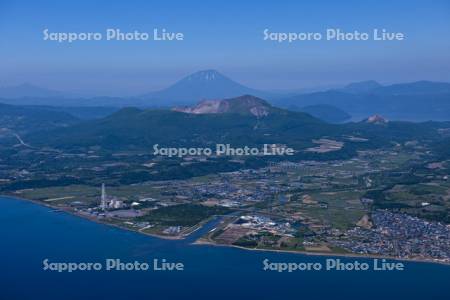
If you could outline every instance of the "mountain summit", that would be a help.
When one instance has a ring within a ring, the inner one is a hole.
[[[375,114],[367,118],[365,121],[367,123],[382,125],[383,124],[387,124],[389,121],[385,118],[379,115]]]
[[[187,76],[165,89],[147,94],[141,97],[149,100],[154,104],[167,106],[168,105],[193,104],[200,100],[222,99],[236,97],[241,95],[250,94],[260,96],[265,96],[264,92],[258,91],[247,87],[234,81],[215,70],[202,70]]]
[[[203,70],[192,74],[185,77],[185,80],[192,81],[204,81],[225,80],[231,80],[226,77],[217,71],[212,69],[208,70]]]

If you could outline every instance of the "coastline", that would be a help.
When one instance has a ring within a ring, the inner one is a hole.
[[[71,215],[100,224],[113,227],[120,229],[125,230],[136,233],[161,239],[170,240],[181,240],[187,237],[183,235],[177,236],[167,236],[135,230],[124,226],[103,221],[100,219],[88,216],[77,212],[73,210],[61,207],[56,207],[41,201],[20,197],[9,195],[0,194],[0,197],[6,197],[26,202],[30,202],[37,205],[49,208],[53,210],[57,210]]]
[[[219,247],[230,247],[250,251],[274,252],[296,254],[312,256],[344,257],[346,258],[385,259],[408,262],[425,263],[429,263],[450,266],[450,262],[445,262],[437,260],[421,258],[403,258],[371,254],[346,253],[326,252],[313,252],[288,250],[274,249],[250,248],[229,244],[219,244],[204,239],[200,237],[190,244],[193,245],[203,245]],[[78,213],[75,211],[67,208],[55,207],[41,201],[9,195],[0,194],[0,197],[4,197],[31,203],[41,206],[56,210],[87,220],[100,224],[117,228],[118,229],[124,230],[164,240],[184,240],[191,234],[202,228],[211,218],[205,220],[198,224],[193,226],[194,229],[178,236],[167,236],[144,232],[125,227],[120,225],[102,221],[103,220]]]
[[[386,259],[404,262],[427,263],[445,265],[450,267],[450,262],[437,261],[429,259],[407,258],[402,258],[387,256],[372,254],[371,255],[352,253],[321,252],[296,251],[290,250],[269,249],[259,248],[248,248],[236,245],[229,244],[229,245],[224,244],[220,244],[199,239],[192,244],[197,245],[204,245],[220,247],[231,247],[249,251],[274,252],[295,254],[312,256],[331,257],[359,258],[370,259]]]

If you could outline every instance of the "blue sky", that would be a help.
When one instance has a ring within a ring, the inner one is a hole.
[[[450,81],[450,1],[245,1],[107,1],[0,1],[0,86],[26,82],[54,89],[100,95],[131,95],[162,88],[183,76],[201,69],[215,69],[244,84],[258,89],[293,89],[371,79],[386,83],[412,81],[421,79]],[[100,41],[65,43],[44,41],[42,31],[46,28],[53,32],[103,32],[107,28],[119,28],[123,31],[152,31],[154,27],[184,33],[185,39],[181,42],[132,41],[124,42]],[[274,32],[323,32],[328,28],[340,28],[345,31],[371,31],[375,28],[404,33],[407,40],[386,42],[364,41],[307,41],[281,44],[262,40],[265,27]]]

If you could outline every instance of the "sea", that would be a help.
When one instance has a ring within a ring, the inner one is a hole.
[[[333,257],[264,251],[254,251],[230,247],[192,244],[196,239],[215,227],[219,220],[213,220],[184,240],[165,240],[97,223],[63,212],[22,200],[0,196],[0,300],[25,299],[204,299],[356,299],[361,300],[378,299],[450,299],[450,266],[434,263],[404,262],[404,271],[375,271],[371,269],[366,271],[332,270],[280,272],[276,270],[264,270],[264,260],[275,263],[317,263],[325,265],[327,259],[338,259]],[[148,262],[151,266],[155,260],[183,264],[183,270],[174,271],[146,270],[101,270],[61,272],[44,268],[44,261],[55,263],[105,262],[106,259],[118,259],[122,262]],[[341,258],[341,262],[347,263],[357,261],[372,264],[374,259]]]

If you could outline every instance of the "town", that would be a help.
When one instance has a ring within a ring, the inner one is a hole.
[[[4,184],[15,178],[23,180],[44,174],[50,184],[14,188],[12,195],[38,201],[56,208],[64,209],[85,217],[143,233],[169,238],[184,238],[211,219],[220,218],[219,224],[197,242],[231,245],[241,247],[319,253],[330,253],[381,256],[450,262],[450,234],[446,211],[449,207],[450,185],[448,179],[449,161],[427,163],[430,154],[424,146],[413,141],[390,148],[359,151],[357,156],[349,159],[324,161],[306,160],[297,162],[284,160],[270,163],[264,167],[213,173],[183,179],[151,180],[142,182],[124,181],[120,174],[129,175],[131,169],[142,169],[154,174],[171,164],[186,166],[217,161],[217,157],[188,155],[181,158],[167,158],[134,153],[116,153],[108,159],[94,148],[85,153],[67,153],[50,149],[27,149],[18,151],[15,156],[25,158],[32,156],[41,158],[26,166],[16,165],[2,168]],[[327,152],[341,149],[346,139],[359,139],[354,137],[345,137],[341,142],[325,139],[313,141],[319,146],[306,149],[305,151]],[[50,160],[63,171],[76,164],[71,177],[61,177],[56,173],[42,171],[41,166]],[[228,162],[242,165],[242,160],[237,157]],[[70,184],[57,185],[58,180],[70,181]],[[404,185],[413,176],[417,182]]]

